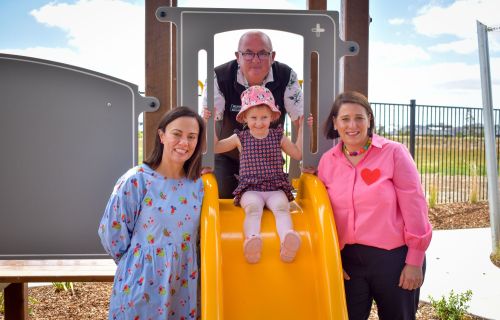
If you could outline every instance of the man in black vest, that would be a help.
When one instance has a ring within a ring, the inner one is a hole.
[[[249,31],[242,35],[239,41],[238,50],[235,54],[236,59],[221,65],[215,68],[214,103],[214,109],[216,124],[216,132],[219,139],[223,139],[233,134],[235,129],[243,130],[242,125],[235,119],[241,107],[240,95],[247,88],[254,85],[262,85],[270,89],[281,112],[281,116],[278,122],[272,125],[275,127],[279,124],[283,125],[287,112],[297,129],[299,124],[298,118],[303,115],[303,107],[302,92],[295,72],[285,64],[274,61],[275,54],[273,50],[271,40],[265,33],[258,31]],[[226,153],[215,155],[215,173],[218,185],[220,198],[233,198],[232,194],[238,183],[236,176],[239,171],[239,154],[237,149]],[[203,105],[207,108],[206,90]]]

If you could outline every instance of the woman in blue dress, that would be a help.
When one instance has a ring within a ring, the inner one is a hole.
[[[166,319],[177,320],[197,319],[199,315],[197,303],[198,297],[198,271],[197,244],[200,215],[203,193],[203,185],[200,177],[202,152],[205,132],[204,120],[197,114],[186,107],[177,107],[168,112],[161,120],[158,127],[154,150],[144,163],[126,172],[117,182],[106,207],[98,232],[103,246],[116,262],[117,266],[109,307],[109,319]]]

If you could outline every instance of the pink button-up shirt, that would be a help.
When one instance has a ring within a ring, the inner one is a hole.
[[[324,154],[321,158],[318,168],[318,177],[325,185],[329,195],[333,210],[341,249],[347,244],[361,244],[389,250],[405,245],[409,246],[406,258],[406,263],[420,267],[423,263],[425,252],[431,242],[432,230],[428,217],[428,206],[424,196],[417,169],[411,156],[404,145],[373,134],[370,148],[356,166],[352,165],[343,154],[341,142]]]

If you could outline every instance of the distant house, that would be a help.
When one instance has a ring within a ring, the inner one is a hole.
[[[419,136],[426,135],[427,133],[427,127],[422,125],[415,125],[415,135]],[[410,133],[410,126],[408,125],[401,127],[400,133],[404,135],[409,135]]]
[[[455,135],[455,131],[451,125],[447,125],[439,124],[438,125],[434,124],[431,124],[426,126],[426,131],[427,129],[426,135],[435,136],[453,136]]]
[[[399,129],[395,126],[391,125],[386,126],[384,125],[380,125],[376,127],[376,133],[380,135],[397,135],[401,133]]]
[[[483,124],[479,123],[474,123],[463,126],[461,131],[463,135],[472,136],[483,136],[484,134],[484,128]]]

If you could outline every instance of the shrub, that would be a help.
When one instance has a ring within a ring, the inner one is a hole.
[[[72,282],[53,282],[52,284],[56,291],[66,291],[71,290],[71,292],[74,296],[74,287]]]
[[[4,296],[3,292],[0,292],[0,314],[5,314],[4,300]],[[38,303],[39,302],[35,299],[31,297],[28,297],[28,299],[29,303],[34,304]],[[33,315],[33,309],[32,307],[28,307],[28,315]]]
[[[430,295],[429,297],[431,304],[440,320],[458,320],[463,319],[469,307],[468,303],[470,300],[472,295],[472,291],[468,290],[464,293],[455,294],[452,289],[448,297],[448,298],[443,297],[439,300],[434,300]]]
[[[474,160],[470,164],[471,184],[470,195],[469,197],[470,203],[477,203],[478,201],[479,186],[478,185],[478,168]]]
[[[438,197],[438,188],[435,183],[432,183],[429,188],[429,200],[428,198],[429,206],[430,208],[434,208],[436,206]]]

